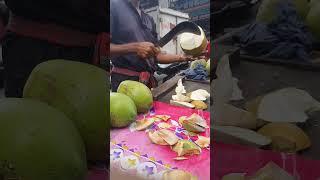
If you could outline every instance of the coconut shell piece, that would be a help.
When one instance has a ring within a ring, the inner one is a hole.
[[[187,155],[199,155],[201,152],[201,147],[200,149],[197,145],[190,141],[186,140],[179,140],[177,144],[174,146],[172,150],[176,152],[179,157]]]
[[[166,142],[170,145],[171,145],[171,146],[176,144],[179,140],[179,138],[171,131],[166,129],[162,129],[162,130],[157,131],[159,136]]]
[[[162,122],[157,125],[160,129],[167,129],[172,127],[173,126],[167,123]]]
[[[145,118],[145,119],[137,121],[135,127],[136,130],[139,131],[145,130],[152,125],[154,125],[152,124],[156,121],[155,120],[154,118]]]
[[[272,161],[265,166],[256,172],[255,175],[252,176],[247,178],[249,180],[296,180],[296,178],[284,170],[274,163]]]
[[[192,104],[196,107],[194,108],[197,109],[204,110],[208,108],[208,106],[206,105],[207,104],[202,101],[192,101],[191,104]]]
[[[160,145],[169,145],[164,139],[160,137],[157,131],[151,132],[152,131],[148,132],[149,139],[150,139],[152,143]]]
[[[194,176],[190,173],[185,171],[179,170],[171,170],[166,172],[165,172],[162,177],[162,180],[197,180],[199,179],[195,176]]]
[[[197,133],[205,132],[205,128],[202,127],[190,121],[185,120],[185,121],[182,122],[182,124],[183,128],[187,130],[188,131],[192,132]]]
[[[160,119],[164,121],[168,121],[171,117],[168,115],[157,115],[153,117]]]
[[[203,118],[196,114],[192,114],[191,116],[185,119],[181,120],[181,124],[186,130],[191,132],[198,133],[205,132],[205,129],[209,127],[208,126],[206,122]]]
[[[311,146],[311,142],[308,136],[302,129],[295,125],[290,123],[271,123],[264,126],[260,129],[257,132],[261,134],[272,139],[272,149],[277,151],[291,153],[300,151],[310,147]]]
[[[186,119],[189,121],[191,121],[200,126],[204,128],[209,128],[209,127],[206,122],[206,120],[202,118],[202,117],[197,114],[193,114],[188,118]]]
[[[198,140],[195,141],[195,142],[198,146],[202,148],[206,148],[209,147],[210,143],[210,138],[202,136],[198,136]]]
[[[181,126],[182,126],[183,121],[187,119],[187,116],[183,116],[179,117],[179,120],[178,121]]]

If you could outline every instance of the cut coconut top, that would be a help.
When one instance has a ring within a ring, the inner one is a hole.
[[[180,37],[180,45],[182,49],[188,50],[192,50],[196,48],[201,46],[203,42],[204,38],[205,40],[205,35],[201,27],[199,27],[201,31],[201,35],[193,34],[195,33],[182,33]]]
[[[191,92],[190,97],[190,99],[196,101],[194,100],[202,101],[206,101],[208,97],[209,99],[210,95],[207,91],[202,89],[198,89],[198,90]]]
[[[266,95],[262,99],[259,105],[257,113],[259,119],[262,119],[269,122],[305,122],[308,118],[306,111],[320,111],[320,103],[317,101],[305,91],[299,89],[293,88],[285,88]]]

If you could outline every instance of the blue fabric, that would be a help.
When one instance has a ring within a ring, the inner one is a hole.
[[[150,42],[155,43],[157,40],[156,25],[154,21],[150,16],[143,12],[141,12],[141,17],[135,7],[127,0],[110,0],[110,25],[111,43],[116,44],[123,44],[135,42]],[[113,65],[120,68],[126,68],[132,70],[141,72],[147,70],[151,72],[155,71],[155,59],[151,59],[147,61],[140,59],[135,53],[130,55],[120,56],[111,59]]]
[[[207,80],[208,76],[208,74],[204,66],[200,64],[197,64],[195,68],[193,69],[191,69],[191,68],[187,70],[183,73],[186,77],[187,79],[196,80]]]
[[[240,47],[246,52],[251,55],[269,58],[277,58],[291,60],[296,60],[306,62],[310,61],[310,52],[312,51],[312,47],[313,39],[311,34],[303,22],[297,14],[295,9],[292,4],[287,1],[281,2],[278,7],[278,12],[277,16],[273,22],[269,24],[265,24],[256,22],[252,24],[242,32],[238,34],[234,37],[237,42],[240,43]]]

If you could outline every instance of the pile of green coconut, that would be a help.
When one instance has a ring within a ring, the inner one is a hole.
[[[260,6],[259,11],[258,9],[257,20],[259,22],[270,23],[275,18],[278,5],[282,2],[287,1],[292,2],[296,9],[298,14],[300,17],[305,23],[317,41],[320,41],[320,25],[319,21],[320,13],[320,0],[310,0],[312,1],[304,0],[263,0],[262,4]]]
[[[87,162],[92,161],[106,161],[109,136],[109,124],[110,120],[108,103],[109,99],[109,90],[108,79],[105,71],[95,66],[78,62],[63,60],[51,60],[38,65],[32,72],[24,88],[23,94],[23,98],[5,98],[0,100],[0,142],[1,146],[0,153],[0,179],[45,180],[85,180],[87,177],[88,167]]]
[[[153,97],[150,89],[145,85],[141,83],[136,81],[128,80],[121,82],[116,92],[110,92],[110,106],[111,126],[114,128],[123,128],[129,126],[131,123],[135,122],[136,118],[139,113],[147,113],[151,108],[153,104]]]

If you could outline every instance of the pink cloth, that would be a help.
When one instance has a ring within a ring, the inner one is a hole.
[[[197,156],[197,155],[189,157],[187,160],[179,161],[174,160],[173,158],[177,157],[177,154],[171,150],[169,146],[162,146],[153,144],[149,139],[144,131],[132,132],[127,128],[125,129],[119,129],[111,131],[111,140],[113,143],[110,148],[114,146],[121,147],[126,147],[122,149],[128,149],[128,152],[132,151],[140,154],[141,160],[139,160],[144,162],[151,161],[157,162],[157,172],[164,171],[167,167],[175,169],[175,168],[183,170],[190,172],[199,178],[199,180],[206,180],[210,179],[210,149],[202,149],[201,155]],[[167,115],[171,116],[171,120],[178,121],[179,117],[184,116],[189,116],[195,113],[200,115],[206,120],[208,125],[210,125],[210,113],[208,112],[201,111],[178,107],[159,102],[154,102],[154,111],[150,115],[153,113],[157,115]],[[210,129],[208,128],[206,132],[205,132],[200,135],[210,137]],[[175,132],[179,134],[181,127],[177,127]],[[189,137],[183,137],[184,139]]]
[[[218,143],[213,143],[213,180],[220,180],[225,175],[231,173],[248,173],[248,175],[254,174],[258,170],[263,167],[269,162],[272,161],[292,175],[296,175],[301,180],[316,180],[320,178],[320,161],[317,161],[305,159],[299,156],[293,155],[283,154],[270,151],[262,150],[243,146],[235,145],[229,145]]]

